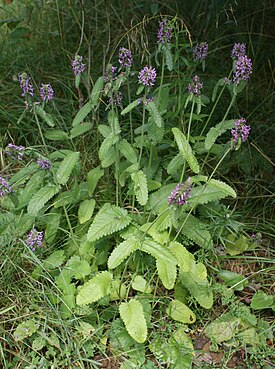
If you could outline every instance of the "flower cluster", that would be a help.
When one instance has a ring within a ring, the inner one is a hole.
[[[104,74],[104,82],[107,83],[114,81],[117,77],[116,75],[117,69],[117,67],[110,65],[108,65],[106,70]]]
[[[252,61],[245,55],[239,57],[236,63],[233,77],[233,81],[235,85],[238,85],[241,81],[245,81],[249,80],[250,76],[252,72]]]
[[[142,95],[144,96],[138,99],[138,104],[145,103],[143,104],[147,106],[149,102],[154,102],[156,100],[156,96],[153,96],[146,98],[146,95]]]
[[[41,99],[44,101],[49,101],[53,99],[54,95],[54,91],[50,83],[46,83],[48,84],[41,84],[40,93]]]
[[[189,176],[187,180],[187,181],[183,183],[178,183],[171,193],[168,197],[168,205],[173,205],[173,204],[181,206],[185,204],[188,204],[188,198],[191,198],[191,193],[192,189],[191,180]]]
[[[109,103],[114,105],[117,106],[121,106],[122,104],[122,93],[119,91],[117,92],[113,95],[110,97],[109,102]]]
[[[132,65],[132,54],[130,50],[126,48],[122,47],[119,50],[119,62],[121,66],[126,67],[131,67]]]
[[[7,194],[12,192],[12,190],[10,186],[6,180],[2,177],[0,175],[0,198],[2,198]]]
[[[245,56],[246,54],[246,44],[242,43],[235,43],[232,49],[231,54],[232,59],[237,59],[242,56]]]
[[[34,252],[36,248],[40,248],[42,247],[43,235],[43,231],[39,232],[34,228],[30,231],[30,232],[27,237],[27,239],[25,242],[30,248],[33,252]]]
[[[82,63],[83,57],[78,55],[76,55],[74,60],[71,63],[71,67],[72,65],[74,75],[77,76],[84,72],[86,67],[85,64]]]
[[[21,96],[23,96],[23,97],[27,94],[33,96],[34,92],[32,84],[30,82],[30,78],[26,73],[22,73],[18,75],[20,86],[23,92]]]
[[[37,163],[43,170],[47,170],[51,169],[51,165],[49,160],[45,159],[37,159]]]
[[[160,43],[164,44],[165,43],[171,43],[172,33],[172,27],[170,27],[167,20],[165,19],[164,21],[160,21],[159,23],[159,27],[157,37],[157,42]]]
[[[11,156],[14,160],[22,160],[22,159],[24,155],[25,147],[20,145],[20,146],[15,145],[11,143],[9,143],[5,151],[7,155]]]
[[[155,82],[157,75],[155,68],[153,68],[150,66],[145,66],[139,73],[138,80],[139,78],[139,83],[141,83],[145,86],[153,86]]]
[[[251,130],[251,127],[248,125],[246,125],[246,120],[245,118],[241,118],[235,122],[235,129],[234,127],[231,131],[233,138],[233,142],[236,144],[240,137],[241,139],[241,141],[244,142],[246,141]]]
[[[206,42],[202,42],[202,43],[196,45],[196,46],[193,51],[193,55],[196,61],[202,61],[206,58],[208,51],[208,44]]]
[[[201,82],[199,77],[197,76],[198,75],[194,76],[192,80],[193,82],[188,84],[188,93],[191,94],[195,94],[193,95],[198,96],[201,92],[201,90],[203,86],[203,82]]]

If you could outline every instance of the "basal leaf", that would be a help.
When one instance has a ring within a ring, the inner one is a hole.
[[[62,185],[66,184],[73,169],[77,163],[79,159],[80,153],[78,152],[72,152],[66,156],[60,164],[56,174],[56,178],[58,183]]]
[[[182,272],[188,272],[190,268],[191,262],[192,258],[193,260],[193,255],[182,245],[178,242],[176,241],[169,243],[169,248],[173,254],[174,254],[177,259],[178,264]]]
[[[196,321],[196,317],[192,310],[188,307],[182,302],[176,299],[171,301],[167,309],[167,314],[173,319],[177,321],[179,321],[183,323],[192,324]]]
[[[132,283],[132,288],[137,291],[145,293],[149,293],[151,292],[151,288],[145,278],[144,278],[140,275],[136,275],[133,280]]]
[[[191,169],[194,173],[198,173],[200,169],[196,158],[192,151],[191,147],[185,136],[178,128],[174,127],[172,130],[180,152],[186,160],[188,163]]]
[[[124,228],[131,223],[131,219],[125,209],[108,204],[104,204],[106,205],[99,211],[90,227],[88,231],[87,237],[89,241],[95,241],[105,236],[110,235]]]
[[[126,258],[140,247],[140,242],[136,237],[132,236],[132,237],[127,239],[121,243],[117,246],[115,248],[112,252],[108,260],[108,268],[113,269],[120,265]]]
[[[160,259],[157,259],[156,264],[159,277],[163,284],[165,288],[169,290],[174,288],[174,286],[177,274],[177,268],[175,264],[173,263],[168,262],[164,262]]]
[[[78,211],[78,219],[80,224],[82,224],[88,221],[92,217],[94,210],[95,204],[95,200],[93,199],[85,199],[80,203]]]
[[[142,243],[141,250],[151,255],[156,259],[160,260],[167,263],[171,263],[176,265],[177,261],[175,257],[169,249],[161,245],[152,239],[146,238]]]
[[[183,214],[181,218],[182,225],[183,224],[184,224],[181,229],[181,233],[183,233],[186,237],[190,239],[196,243],[200,246],[205,248],[210,247],[214,244],[213,243],[211,235],[207,228],[207,226],[197,218],[194,216],[190,214]]]
[[[106,271],[104,271],[99,273],[94,277],[88,281],[80,288],[78,293],[76,297],[76,301],[77,305],[81,306],[86,305],[99,300],[101,298],[109,294],[113,278],[112,274]]]
[[[124,302],[120,304],[119,309],[120,315],[130,336],[139,343],[145,342],[147,335],[147,327],[145,318],[143,308],[140,302],[132,299],[128,302]]]
[[[131,174],[131,177],[134,183],[134,192],[138,202],[139,202],[139,204],[143,206],[146,205],[146,204],[148,200],[148,195],[147,180],[146,176],[142,170],[137,171],[139,172],[135,172]]]
[[[39,210],[41,210],[44,205],[59,191],[59,187],[52,184],[48,184],[42,188],[34,195],[30,201],[27,209],[29,214],[34,216],[38,214]]]

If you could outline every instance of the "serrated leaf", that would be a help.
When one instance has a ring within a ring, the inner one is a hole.
[[[108,152],[115,143],[118,142],[119,138],[120,137],[113,133],[112,132],[109,136],[104,139],[100,147],[99,152],[99,158],[102,162],[105,159],[108,153]]]
[[[45,175],[45,171],[41,172],[42,171],[35,173],[30,179],[23,189],[18,191],[18,197],[19,203],[18,208],[21,208],[28,205],[34,193],[36,193],[40,187],[43,182],[43,179]]]
[[[176,299],[171,301],[167,309],[167,314],[173,319],[180,322],[190,324],[194,323],[196,320],[196,316],[190,308],[186,306],[183,302],[182,302]]]
[[[65,131],[59,130],[50,130],[52,131],[48,131],[44,134],[47,139],[52,140],[65,140],[69,139],[68,135]]]
[[[145,318],[143,308],[139,301],[135,300],[131,300],[128,302],[124,302],[120,304],[119,308],[120,316],[123,321],[128,332],[133,339],[139,343],[145,342],[147,337],[147,327]]]
[[[235,123],[236,119],[231,119],[233,120],[229,120],[223,121],[218,124],[210,129],[206,136],[205,142],[205,146],[206,150],[210,150],[214,144],[217,138],[226,131],[235,127]]]
[[[99,124],[101,125],[98,125],[98,129],[102,136],[106,138],[107,137],[112,133],[111,127],[103,124]]]
[[[252,309],[257,310],[265,309],[270,308],[275,308],[275,299],[274,295],[269,295],[261,291],[259,291],[254,294],[251,301],[251,305],[250,305]]]
[[[172,174],[177,173],[180,168],[182,168],[185,160],[182,154],[180,153],[174,157],[168,165],[167,168],[167,172],[168,174]]]
[[[59,191],[59,187],[51,184],[48,184],[39,190],[32,198],[29,203],[27,210],[30,215],[32,215],[36,216],[38,213],[47,202]]]
[[[222,78],[218,80],[215,85],[213,90],[212,97],[212,101],[213,103],[216,99],[216,97],[219,87],[223,86],[225,82],[224,83],[224,78]]]
[[[139,105],[140,101],[140,99],[137,99],[132,102],[126,107],[121,111],[121,115],[125,115],[126,114],[132,110],[138,105]]]
[[[73,169],[77,162],[78,162],[80,154],[79,152],[72,152],[66,156],[60,164],[56,174],[56,178],[58,183],[62,185],[66,184]]]
[[[160,189],[154,193],[150,194],[149,199],[147,206],[149,210],[152,210],[153,214],[157,214],[161,211],[162,211],[164,206],[168,207],[168,197],[177,184],[178,183],[171,183],[171,184],[164,186]]]
[[[207,229],[207,226],[197,218],[194,216],[190,214],[183,214],[181,218],[181,223],[184,224],[181,228],[181,233],[182,233],[187,237],[196,243],[200,246],[206,248],[211,247],[213,244],[212,238],[210,233]]]
[[[71,257],[66,264],[66,269],[70,271],[71,276],[75,279],[83,279],[91,273],[91,267],[89,263],[85,260],[81,260],[79,256],[77,255],[75,255]]]
[[[171,263],[176,265],[177,261],[175,257],[171,252],[171,251],[166,248],[155,241],[148,238],[146,238],[142,243],[140,250],[145,252],[151,255],[156,259],[160,260],[164,262]]]
[[[101,75],[97,80],[93,87],[92,91],[90,95],[90,101],[92,106],[95,107],[97,106],[99,99],[101,91],[102,92],[104,84],[104,79]]]
[[[28,320],[18,325],[13,335],[16,342],[21,341],[25,338],[32,336],[32,334],[36,332],[40,325],[33,320]]]
[[[148,136],[154,145],[161,142],[164,136],[164,126],[158,127],[153,119],[150,117],[148,120],[147,130],[148,134]]]
[[[95,201],[94,199],[88,200],[90,199],[85,199],[87,200],[84,200],[80,203],[78,211],[78,219],[80,224],[82,224],[88,221],[92,217],[94,210],[95,205]]]
[[[174,286],[177,274],[177,268],[175,264],[168,262],[170,263],[161,261],[163,260],[157,259],[156,263],[157,267],[158,274],[161,281],[165,288],[169,290],[174,288]]]
[[[115,247],[115,248],[112,252],[108,260],[108,268],[113,269],[120,265],[126,258],[140,247],[140,242],[136,237],[132,236],[132,237],[127,239]]]
[[[55,124],[51,115],[45,112],[40,106],[35,104],[33,107],[35,111],[36,114],[51,127],[54,127]]]
[[[73,120],[72,125],[72,127],[75,127],[84,121],[84,120],[88,115],[91,111],[92,109],[92,105],[90,101],[83,106],[81,108],[78,112]]]
[[[54,269],[62,265],[64,262],[66,258],[64,250],[58,250],[56,251],[55,251],[47,258],[43,261],[43,267],[46,269],[50,269],[48,270]]]
[[[76,297],[76,301],[77,305],[81,306],[86,305],[99,300],[101,298],[109,294],[113,278],[112,274],[106,271],[103,271],[98,274],[87,282],[80,288],[78,293]]]
[[[89,196],[92,196],[99,180],[104,174],[104,170],[99,167],[96,167],[89,171],[87,175],[87,180],[88,186]]]
[[[140,275],[136,275],[133,280],[131,285],[134,290],[144,293],[151,293],[151,288],[145,279]]]
[[[168,70],[171,71],[173,70],[173,59],[172,54],[169,47],[166,47],[165,50],[165,60]]]
[[[90,241],[95,241],[105,236],[110,235],[124,228],[131,223],[131,219],[126,210],[122,208],[108,204],[104,204],[106,205],[99,211],[90,227],[88,231],[87,238]]]
[[[78,125],[74,127],[70,130],[70,138],[72,139],[79,136],[88,131],[92,129],[93,125],[92,123],[87,122]]]
[[[146,106],[146,108],[149,112],[150,115],[154,122],[159,128],[163,126],[163,121],[161,116],[155,103],[156,102],[150,101],[149,101]]]
[[[118,148],[124,157],[133,164],[138,162],[136,161],[138,161],[136,153],[132,146],[129,142],[124,139],[122,139],[118,144]]]
[[[171,129],[173,133],[180,152],[186,160],[188,163],[191,169],[194,173],[198,173],[200,170],[199,165],[195,156],[192,151],[191,147],[185,136],[178,128],[175,127]]]
[[[113,134],[118,135],[121,131],[117,114],[116,113],[114,110],[110,110],[108,114],[108,122],[112,130]]]
[[[193,260],[193,255],[189,253],[189,251],[182,245],[178,242],[176,241],[169,243],[169,248],[174,255],[176,256],[178,264],[182,272],[187,272],[190,270],[191,262],[192,258]]]
[[[105,158],[102,160],[101,165],[103,168],[107,168],[108,167],[114,163],[116,159],[116,152],[114,147],[111,147],[106,154]]]
[[[131,174],[131,177],[134,183],[134,191],[136,198],[140,205],[145,206],[148,200],[148,195],[147,180],[146,176],[142,170],[137,171],[139,172],[135,172]]]

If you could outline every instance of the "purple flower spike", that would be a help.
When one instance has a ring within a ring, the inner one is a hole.
[[[41,99],[44,101],[49,101],[53,99],[54,97],[54,91],[50,83],[46,83],[48,84],[41,84],[40,93]]]
[[[187,181],[183,183],[178,183],[176,187],[173,190],[168,198],[168,205],[176,205],[181,206],[187,204],[188,204],[188,198],[191,198],[191,193],[192,189],[191,180],[189,176],[187,180]]]
[[[26,73],[22,73],[18,75],[20,86],[23,92],[21,96],[26,97],[24,96],[28,94],[32,96],[33,96],[34,92],[32,84],[30,82],[30,78]]]
[[[15,145],[11,143],[9,143],[5,151],[7,155],[11,156],[14,160],[22,160],[24,155],[25,147],[20,145],[20,146]]]
[[[11,187],[8,183],[4,178],[0,176],[0,199],[2,198],[9,193],[13,192],[12,191]]]
[[[119,90],[115,95],[110,97],[109,102],[110,104],[114,104],[116,106],[120,106],[121,108],[122,102],[122,94]]]
[[[131,67],[132,65],[132,54],[130,50],[126,48],[122,47],[119,50],[119,62],[121,66],[126,67]]]
[[[49,160],[45,159],[46,160],[41,159],[37,159],[37,163],[43,170],[47,170],[51,169],[51,165]]]
[[[245,56],[246,54],[246,44],[242,43],[235,43],[232,49],[231,54],[232,59],[237,59],[242,56]]]
[[[171,43],[172,33],[172,27],[170,27],[167,20],[165,19],[164,21],[160,21],[159,24],[159,28],[157,36],[157,42],[160,43],[164,44],[167,43]]]
[[[74,75],[77,76],[83,73],[84,72],[86,67],[85,64],[82,63],[83,57],[78,55],[76,55],[74,60],[71,63],[73,70]]]
[[[30,231],[30,232],[27,237],[27,239],[25,242],[30,248],[33,252],[37,249],[35,248],[40,248],[42,247],[43,235],[43,231],[39,232],[34,228]]]
[[[203,82],[201,82],[199,77],[198,76],[194,76],[192,80],[193,82],[188,84],[188,90],[189,94],[195,94],[193,95],[198,96],[201,92],[201,90],[203,86]]]
[[[139,73],[138,80],[139,78],[139,83],[141,83],[145,86],[153,86],[155,82],[157,75],[155,68],[153,68],[150,66],[145,66]]]
[[[246,125],[246,120],[245,118],[241,118],[235,122],[235,129],[234,127],[231,131],[233,139],[233,142],[236,144],[240,137],[242,142],[245,142],[247,139],[251,130],[251,127],[248,125]]]
[[[234,72],[233,81],[235,85],[238,85],[241,81],[245,81],[249,80],[250,76],[252,72],[252,62],[245,54],[244,56],[240,56],[237,61]]]
[[[202,43],[196,45],[196,46],[193,51],[193,55],[196,61],[202,61],[206,58],[208,51],[208,44],[206,42],[202,42]]]

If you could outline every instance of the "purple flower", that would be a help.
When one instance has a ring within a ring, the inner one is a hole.
[[[117,67],[113,66],[109,64],[107,67],[107,68],[104,74],[104,82],[107,83],[114,81],[117,77],[116,75]]]
[[[37,159],[37,163],[43,170],[47,170],[51,169],[51,165],[49,160],[45,159],[46,160],[42,159]]]
[[[139,78],[139,83],[141,83],[145,86],[153,86],[155,82],[157,75],[155,68],[153,68],[150,66],[145,66],[139,73],[138,80]]]
[[[30,248],[33,252],[34,252],[37,247],[40,248],[42,247],[43,235],[43,231],[39,232],[38,232],[34,227],[29,233],[25,242]]]
[[[6,180],[2,177],[0,175],[0,198],[2,198],[7,194],[12,192],[12,190],[10,186]]]
[[[227,77],[224,78],[224,82],[226,85],[230,85],[232,82],[232,80]]]
[[[138,100],[138,104],[144,103],[145,106],[147,106],[149,102],[154,102],[156,100],[156,96],[154,96],[146,98],[146,95],[142,95],[144,96]]]
[[[208,51],[208,44],[206,42],[202,42],[202,43],[196,45],[196,46],[193,51],[193,55],[196,61],[202,61],[206,58]]]
[[[236,64],[233,77],[233,81],[235,85],[237,85],[241,82],[239,81],[245,81],[249,80],[250,76],[252,72],[252,62],[245,54],[244,56],[240,56],[237,61]]]
[[[23,96],[23,97],[27,94],[33,96],[34,92],[32,84],[30,82],[30,78],[26,73],[22,73],[18,75],[20,86],[23,92],[21,96]]]
[[[9,143],[5,151],[7,155],[11,156],[14,160],[22,160],[24,153],[25,147],[20,145],[20,146],[15,145],[11,143]]]
[[[188,90],[189,94],[195,94],[193,95],[198,96],[201,92],[201,90],[203,86],[203,82],[200,82],[200,78],[196,75],[197,76],[194,76],[192,80],[193,82],[188,84]]]
[[[187,181],[183,183],[178,183],[171,193],[168,197],[168,205],[177,205],[181,206],[188,203],[187,199],[192,197],[191,196],[192,186],[190,177],[188,177]]]
[[[54,97],[54,91],[50,83],[46,83],[48,84],[41,84],[40,93],[41,99],[44,101],[49,101],[53,99]]]
[[[235,129],[234,127],[231,131],[233,139],[233,142],[236,144],[240,137],[242,142],[245,142],[247,139],[251,130],[251,127],[248,125],[246,125],[246,120],[245,118],[241,118],[235,122]]]
[[[245,56],[246,54],[246,44],[242,43],[235,43],[232,49],[231,54],[232,59],[237,59],[241,56]]]
[[[131,67],[132,65],[132,54],[130,50],[126,48],[122,47],[119,50],[119,62],[121,66],[127,67]]]
[[[164,21],[160,21],[159,23],[159,27],[157,37],[157,42],[160,43],[164,44],[165,43],[171,43],[172,33],[172,27],[170,27],[167,20],[165,19]]]
[[[74,75],[77,76],[84,72],[86,67],[85,64],[82,63],[83,57],[78,55],[76,55],[74,60],[71,63],[71,67],[72,65]]]
[[[117,106],[121,106],[122,104],[122,93],[118,91],[118,92],[110,97],[109,102],[111,104],[113,104]]]

